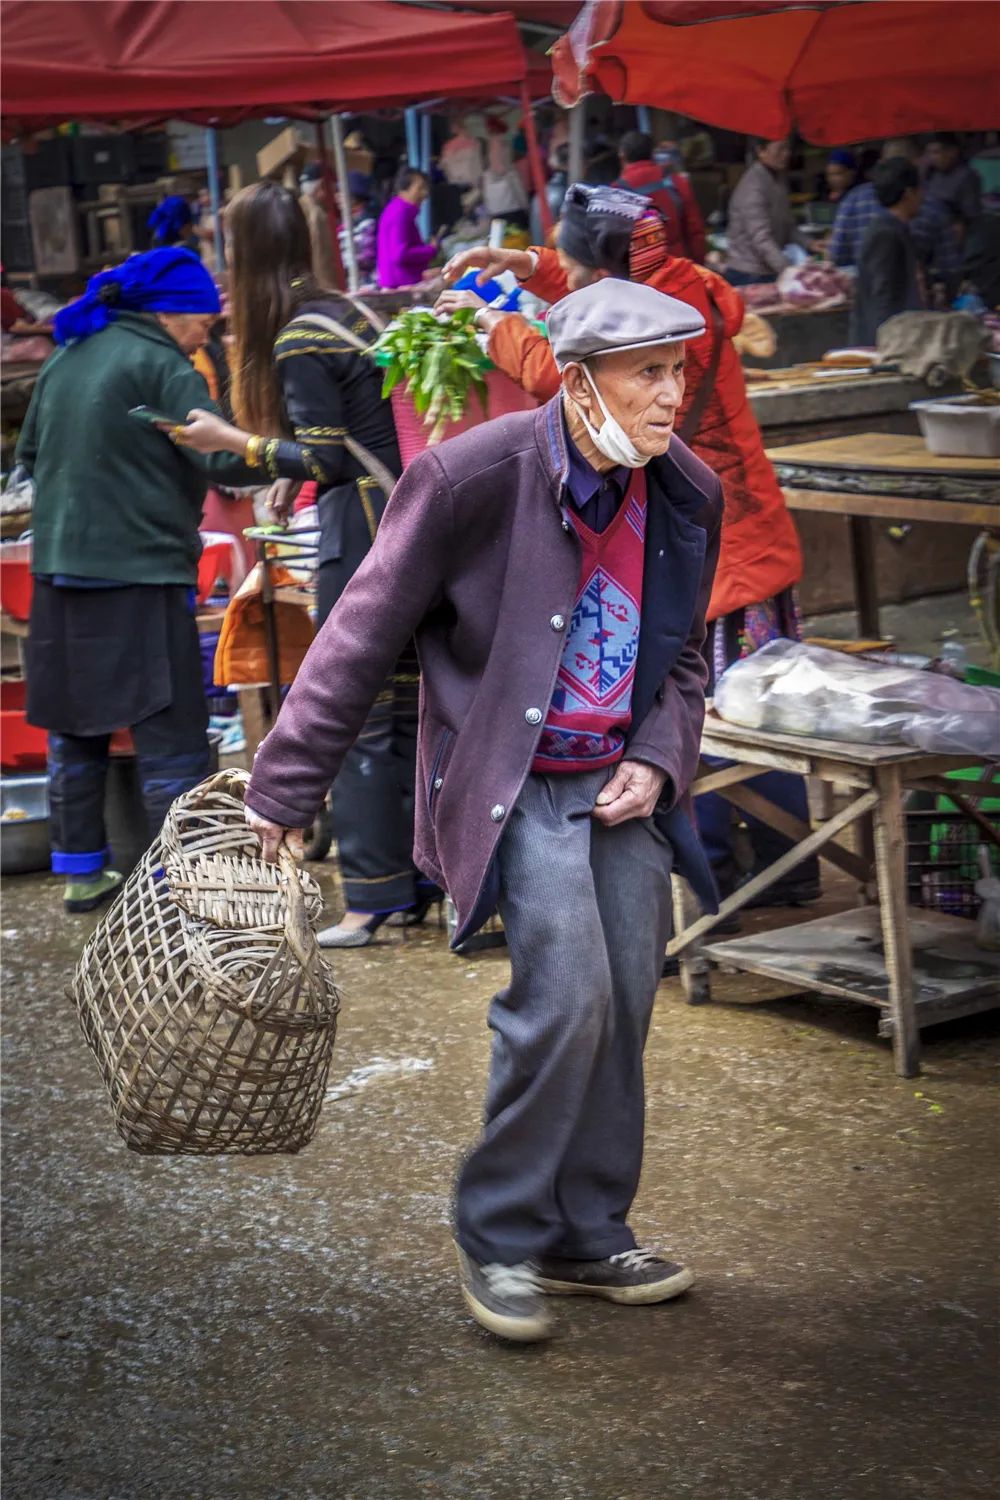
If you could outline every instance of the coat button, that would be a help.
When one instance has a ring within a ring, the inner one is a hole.
[[[524,716],[527,723],[531,725],[537,725],[541,723],[543,715],[540,709],[534,707],[527,709]]]
[[[566,621],[564,615],[557,614],[550,618],[550,626],[552,630],[559,632],[565,629]]]
[[[443,786],[443,778],[439,776],[434,780],[433,785],[434,790],[440,790]]]
[[[505,806],[501,804],[496,804],[491,810],[490,816],[493,821],[497,823],[501,822],[505,816],[506,812]]]

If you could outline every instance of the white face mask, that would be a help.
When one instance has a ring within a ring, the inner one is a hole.
[[[631,468],[643,467],[650,462],[652,455],[641,454],[620,424],[610,413],[587,366],[581,362],[580,367],[593,391],[605,420],[599,431],[594,428],[583,409],[574,401],[589,436],[599,451],[614,463]]]

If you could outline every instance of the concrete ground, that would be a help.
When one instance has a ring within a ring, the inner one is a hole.
[[[576,1299],[559,1305],[559,1339],[538,1348],[505,1347],[472,1325],[459,1302],[449,1232],[449,1186],[462,1150],[475,1135],[487,1055],[486,1003],[506,972],[502,950],[458,959],[435,928],[336,958],[345,1005],[319,1134],[298,1158],[137,1159],[121,1146],[65,988],[92,918],[64,919],[55,881],[25,876],[4,886],[5,1023],[4,1495],[12,1500],[627,1500],[971,1500],[996,1494],[997,1112],[989,1087],[1000,1050],[1000,1017],[984,1015],[925,1033],[925,1076],[900,1081],[870,1011],[808,997],[767,1000],[763,981],[721,979],[722,1004],[689,1009],[674,982],[661,987],[648,1055],[649,1125],[645,1174],[633,1221],[642,1238],[690,1261],[699,1280],[689,1297],[654,1309],[620,1309]]]
[[[894,641],[899,649],[933,657],[940,655],[947,642],[963,647],[969,664],[989,666],[989,649],[965,592],[933,595],[899,604],[882,605],[879,612],[881,629],[886,639]],[[856,617],[853,611],[809,617],[803,621],[803,634],[841,640],[857,640],[859,635]]]

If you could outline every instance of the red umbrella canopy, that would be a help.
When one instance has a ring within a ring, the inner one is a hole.
[[[932,129],[985,130],[1000,125],[1000,5],[994,0],[718,0],[590,0],[553,51],[556,98],[568,108],[586,93],[600,89],[616,101],[665,108],[718,127],[776,139],[795,129],[813,144],[830,145]]]
[[[519,20],[561,29],[570,25],[580,9],[579,0],[435,0],[435,3],[447,3],[459,8],[489,11],[506,11],[514,14]],[[416,4],[423,0],[415,0]]]
[[[320,3],[284,0],[69,0],[56,5],[35,0],[3,0],[2,111],[7,132],[35,129],[67,119],[122,119],[180,117],[225,120],[246,115],[359,110],[461,93],[488,96],[517,89],[527,70],[514,18],[504,14],[464,14],[378,0],[324,0]]]

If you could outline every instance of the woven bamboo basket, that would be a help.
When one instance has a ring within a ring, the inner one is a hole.
[[[160,833],[87,944],[76,971],[73,990],[84,1034],[97,1060],[110,1096],[116,1127],[129,1148],[143,1154],[295,1153],[311,1139],[317,1125],[333,1048],[340,997],[316,941],[314,925],[323,904],[319,888],[283,848],[279,865],[265,864],[245,823],[242,795],[248,776],[231,770],[214,776],[173,804]]]

